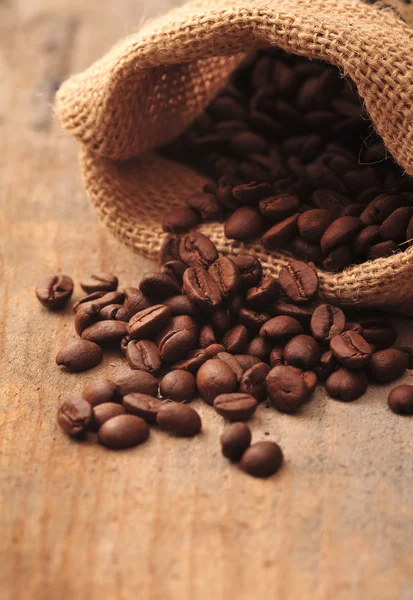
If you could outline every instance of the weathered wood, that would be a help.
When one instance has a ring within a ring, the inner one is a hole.
[[[279,475],[267,481],[253,480],[223,459],[218,446],[223,420],[201,403],[196,404],[204,420],[204,433],[195,440],[179,440],[153,429],[150,441],[141,448],[113,453],[93,443],[75,443],[64,436],[55,424],[55,412],[65,392],[80,391],[89,380],[127,368],[115,355],[107,357],[103,365],[85,375],[62,374],[53,362],[58,349],[74,335],[69,309],[62,314],[49,314],[36,302],[33,289],[40,275],[60,268],[77,280],[99,267],[117,272],[123,284],[132,284],[154,265],[123,248],[98,224],[83,191],[77,167],[77,146],[54,124],[39,131],[32,131],[33,93],[50,67],[49,56],[40,49],[44,23],[76,19],[76,35],[66,36],[58,74],[81,69],[139,23],[146,10],[136,0],[3,0],[0,4],[0,287],[1,291],[0,368],[0,549],[0,598],[6,600],[188,599],[286,600],[310,598],[320,600],[411,600],[413,581],[412,481],[413,421],[390,414],[384,401],[389,388],[374,386],[362,400],[348,405],[329,400],[321,390],[298,416],[281,415],[261,405],[252,422],[254,439],[276,439],[285,451],[286,463]],[[403,343],[413,342],[412,325],[402,321],[399,326]],[[171,1],[147,10],[166,10]],[[410,371],[404,381],[412,382]]]

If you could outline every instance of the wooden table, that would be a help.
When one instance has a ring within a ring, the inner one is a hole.
[[[285,451],[286,463],[280,474],[266,481],[251,479],[222,458],[218,444],[223,421],[208,407],[198,405],[205,425],[201,436],[185,442],[153,430],[150,441],[138,449],[113,453],[93,443],[77,443],[64,436],[54,422],[57,408],[66,392],[80,391],[87,381],[125,369],[117,355],[109,356],[97,370],[81,375],[62,374],[53,362],[58,349],[74,336],[70,310],[52,315],[40,307],[34,296],[34,285],[42,274],[61,269],[76,280],[98,268],[114,270],[125,285],[134,283],[154,265],[123,248],[98,223],[84,193],[77,168],[77,145],[52,121],[52,83],[87,65],[156,10],[135,0],[0,0],[0,197],[1,288],[0,387],[1,394],[0,539],[0,598],[6,600],[120,599],[155,600],[293,600],[410,600],[413,596],[413,501],[412,486],[413,420],[392,415],[386,407],[387,388],[373,387],[363,399],[348,405],[330,400],[322,389],[298,416],[284,416],[262,406],[252,422],[254,439],[276,439]],[[412,324],[399,323],[403,342],[412,341]],[[173,0],[160,2],[158,10],[166,10]],[[413,381],[409,372],[404,381]]]

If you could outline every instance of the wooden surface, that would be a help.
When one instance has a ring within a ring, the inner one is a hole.
[[[413,420],[392,415],[385,406],[386,388],[373,387],[363,399],[348,405],[329,400],[321,390],[298,416],[282,415],[261,406],[252,422],[254,439],[274,439],[282,445],[287,462],[279,475],[263,482],[249,477],[222,459],[218,444],[223,421],[199,402],[204,424],[203,434],[194,440],[178,440],[156,430],[141,448],[115,453],[91,443],[74,443],[56,427],[55,413],[66,392],[80,391],[87,381],[125,369],[117,356],[108,356],[102,366],[84,375],[64,374],[54,365],[54,358],[61,345],[75,337],[70,312],[49,315],[36,301],[33,289],[40,275],[60,268],[76,280],[98,268],[114,270],[125,284],[133,284],[154,265],[123,248],[98,223],[84,194],[77,167],[77,147],[52,120],[51,102],[56,81],[88,65],[109,46],[157,10],[165,10],[172,1],[145,8],[139,0],[0,0],[0,241],[1,247],[0,434],[0,596],[1,600],[112,600],[211,600],[306,600],[410,600],[413,596],[413,501],[412,486]],[[413,326],[401,321],[402,342],[413,342]],[[404,379],[413,381],[412,371]]]

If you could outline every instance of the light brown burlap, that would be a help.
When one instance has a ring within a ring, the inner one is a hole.
[[[343,74],[353,79],[374,125],[390,152],[407,173],[413,174],[413,33],[408,23],[413,23],[412,5],[394,0],[387,2],[397,9],[379,4],[366,4],[359,0],[202,0],[187,4],[155,21],[149,22],[138,32],[125,39],[86,71],[69,79],[58,92],[57,111],[62,123],[84,146],[82,153],[82,170],[87,191],[101,218],[116,237],[140,253],[154,258],[164,238],[160,224],[164,211],[181,204],[191,192],[200,190],[205,180],[188,168],[160,157],[153,149],[172,139],[190,124],[216,94],[248,50],[271,45],[313,59],[320,59],[339,67]],[[382,307],[413,314],[409,299],[413,290],[413,248],[386,258],[357,265],[335,275],[319,271],[323,298],[335,303],[351,303],[361,307]],[[249,252],[259,256],[269,273],[276,273],[285,262],[287,256],[266,250],[257,243],[245,245],[228,241],[224,236],[222,223],[201,225],[200,230],[210,235],[221,252]]]

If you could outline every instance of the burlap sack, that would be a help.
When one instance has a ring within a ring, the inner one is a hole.
[[[190,169],[160,157],[153,149],[175,137],[198,115],[216,94],[248,50],[269,45],[335,65],[355,82],[376,129],[394,158],[409,174],[413,174],[413,33],[409,24],[413,23],[413,7],[409,1],[390,0],[391,6],[354,0],[202,0],[189,3],[155,21],[149,22],[137,33],[128,37],[87,70],[64,83],[57,96],[57,111],[62,123],[84,146],[81,163],[87,191],[101,218],[118,239],[145,256],[155,257],[164,238],[160,222],[165,211],[182,203],[189,193],[200,190],[204,180]],[[360,307],[382,307],[413,314],[410,299],[413,288],[413,248],[387,258],[356,265],[337,275],[319,271],[322,295],[328,301],[340,304],[352,303]],[[269,273],[276,274],[285,262],[285,256],[266,250],[258,244],[243,245],[226,240],[221,223],[201,225],[200,230],[211,236],[221,252],[251,252],[259,257]]]

